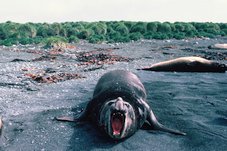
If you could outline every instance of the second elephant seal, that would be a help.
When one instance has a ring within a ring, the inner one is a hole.
[[[152,66],[142,68],[141,70],[157,71],[170,72],[223,72],[227,71],[227,66],[224,64],[222,64],[205,59],[200,57],[191,56],[189,57],[182,57],[171,60],[161,62],[151,65]]]

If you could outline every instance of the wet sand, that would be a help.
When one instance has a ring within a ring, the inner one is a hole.
[[[222,63],[227,64],[227,50],[213,49],[208,49],[208,46],[218,43],[227,43],[227,38],[220,38],[216,39],[200,39],[178,40],[169,40],[163,41],[159,40],[141,41],[122,44],[89,44],[85,42],[81,42],[74,47],[61,50],[57,52],[53,49],[45,50],[38,46],[16,46],[7,48],[0,46],[0,53],[1,74],[0,83],[0,115],[3,117],[4,127],[0,141],[0,150],[21,150],[25,151],[36,150],[152,150],[156,151],[169,150],[195,151],[210,150],[225,150],[227,146],[227,73],[188,73],[166,72],[156,72],[136,70],[141,67],[162,61],[185,56],[199,56]],[[86,124],[64,123],[53,120],[54,116],[64,115],[73,116],[79,114],[91,97],[96,83],[100,76],[106,72],[115,69],[122,69],[132,71],[138,75],[146,88],[148,96],[148,101],[160,122],[169,127],[178,129],[187,133],[187,136],[178,136],[164,132],[140,130],[128,139],[118,142],[109,139],[104,136],[90,124]],[[84,78],[78,78],[73,74],[77,74]]]

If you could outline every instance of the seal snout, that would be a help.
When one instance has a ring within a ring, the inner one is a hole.
[[[119,96],[116,100],[115,105],[115,109],[118,110],[123,110],[124,108],[124,102],[122,98],[120,97]]]

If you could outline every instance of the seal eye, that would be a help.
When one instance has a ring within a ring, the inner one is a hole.
[[[124,125],[125,117],[121,112],[114,112],[113,114],[112,112],[111,119],[111,123],[113,135],[120,135],[122,130],[123,130]]]

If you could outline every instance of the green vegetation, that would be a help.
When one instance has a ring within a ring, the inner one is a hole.
[[[180,39],[198,37],[208,37],[212,38],[216,36],[227,36],[227,23],[214,23],[208,22],[204,23],[190,22],[192,23],[178,22],[173,23],[165,22],[164,23],[158,22],[137,22],[123,21],[115,22],[117,21],[107,22],[75,22],[55,23],[51,24],[43,23],[29,23],[21,24],[8,21],[4,23],[0,23],[0,45],[10,46],[16,44],[37,44],[41,43],[48,47],[59,46],[63,45],[69,42],[77,42],[81,39],[87,40],[92,43],[100,43],[104,41],[109,43],[116,42],[128,42],[132,40],[147,39],[169,39],[171,38]]]
[[[46,48],[57,47],[65,47],[67,42],[68,41],[64,38],[59,36],[54,36],[52,37],[46,38],[45,42],[45,46]]]

